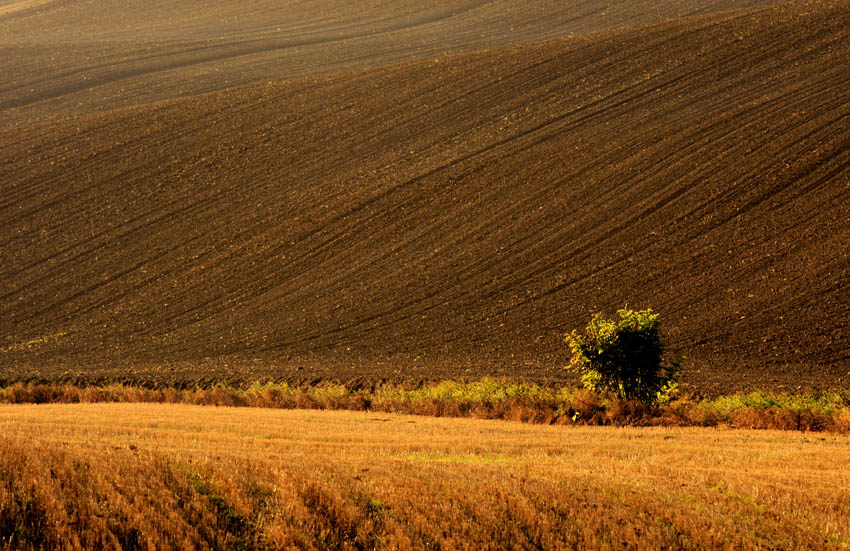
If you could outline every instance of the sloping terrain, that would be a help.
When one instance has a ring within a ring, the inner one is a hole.
[[[38,100],[5,105],[6,129],[0,131],[0,379],[110,378],[167,382],[219,379],[413,378],[512,374],[543,380],[561,377],[567,353],[561,334],[584,325],[592,312],[628,305],[658,309],[674,351],[687,355],[685,382],[710,392],[753,386],[846,385],[850,364],[850,1],[802,2],[706,14],[563,39],[491,46],[434,58],[429,47],[394,50],[325,66],[348,69],[155,102],[135,91],[122,109],[104,111],[47,75]],[[183,94],[179,87],[159,89],[159,76],[142,71],[128,81],[166,98]],[[12,14],[25,20],[86,4],[74,2]],[[192,92],[224,85],[201,75]],[[95,96],[121,85],[104,76]],[[55,119],[65,105],[76,105],[72,119]],[[379,65],[426,52],[430,58]],[[192,28],[188,21],[175,21],[172,32]]]
[[[125,0],[0,0],[0,127],[218,90],[248,83],[274,81],[295,76],[349,70],[441,55],[446,53],[602,31],[729,9],[762,5],[776,0],[615,0],[611,2],[546,0],[519,2],[512,0],[285,0],[153,0],[129,2]]]

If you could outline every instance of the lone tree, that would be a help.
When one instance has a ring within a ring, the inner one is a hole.
[[[607,319],[600,313],[595,314],[586,329],[584,337],[575,331],[567,334],[565,340],[569,345],[573,355],[567,369],[580,373],[583,387],[598,392],[611,392],[624,399],[632,399],[651,404],[668,401],[677,390],[676,380],[679,370],[678,362],[664,364],[662,358],[664,351],[664,345],[659,329],[658,315],[650,309],[635,311],[626,308],[618,310],[619,321]]]

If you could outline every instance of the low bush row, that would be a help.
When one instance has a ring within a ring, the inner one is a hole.
[[[257,383],[243,388],[219,385],[208,388],[182,389],[171,388],[151,389],[121,385],[88,386],[31,384],[19,383],[0,389],[0,403],[65,403],[124,402],[177,403],[216,406],[350,410],[371,411],[450,417],[468,417],[551,424],[637,426],[724,426],[742,428],[850,432],[850,390],[804,395],[761,392],[700,399],[680,397],[668,403],[651,405],[635,400],[627,400],[581,388],[543,386],[534,384],[485,379],[467,383],[448,381],[421,384],[414,386],[388,385],[372,390],[352,390],[341,384],[322,384],[300,387],[274,383]]]

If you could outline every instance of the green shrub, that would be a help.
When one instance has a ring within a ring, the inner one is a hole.
[[[581,381],[585,388],[599,392],[611,392],[624,399],[635,400],[650,404],[668,401],[677,390],[676,379],[679,368],[678,363],[664,364],[662,358],[664,351],[664,344],[660,333],[658,315],[651,310],[634,311],[625,308],[618,311],[619,320],[606,319],[601,313],[594,315],[586,329],[584,337],[575,331],[566,335],[565,341],[569,344],[573,355],[567,368],[581,374]]]

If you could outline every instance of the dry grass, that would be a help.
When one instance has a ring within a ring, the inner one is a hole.
[[[7,549],[624,549],[848,549],[850,536],[850,440],[843,436],[685,428],[614,428],[545,426],[470,419],[445,419],[369,413],[129,404],[0,406],[0,547]]]

